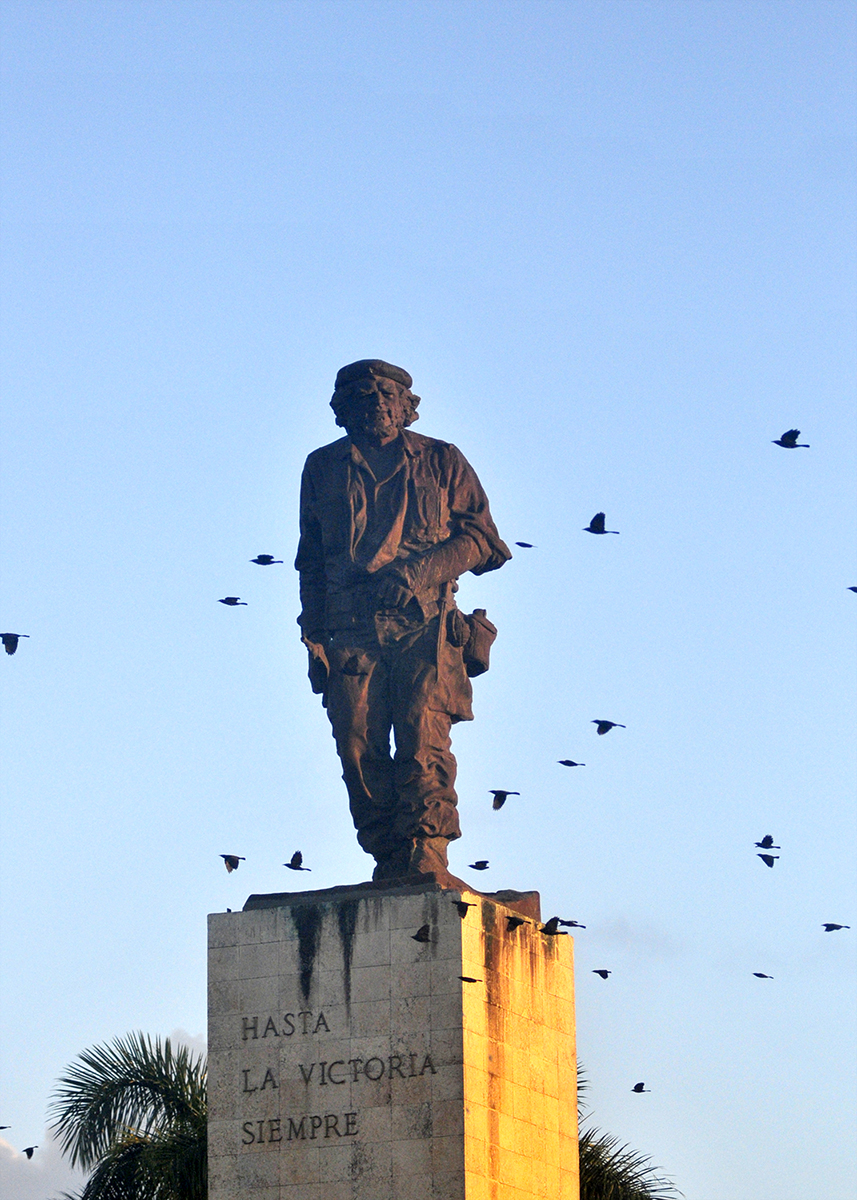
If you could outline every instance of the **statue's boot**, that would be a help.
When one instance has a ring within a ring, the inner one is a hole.
[[[412,838],[408,872],[409,876],[422,875],[433,876],[436,882],[443,887],[459,889],[468,886],[449,873],[447,854],[449,839],[441,837],[426,837]]]

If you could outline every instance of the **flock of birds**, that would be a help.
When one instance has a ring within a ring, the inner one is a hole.
[[[584,925],[575,920],[566,920],[555,915],[537,928],[545,936],[557,936],[566,933],[561,927],[585,929]],[[774,844],[773,835],[767,834],[755,845],[759,851],[758,856],[768,868],[772,868],[780,856],[769,854],[770,850],[781,850],[780,846]],[[606,529],[606,516],[604,512],[597,512],[583,531],[596,535],[619,535],[619,531]],[[810,448],[808,444],[798,442],[799,429],[790,429],[771,442],[786,449]],[[502,809],[509,797],[522,795],[519,791],[497,788],[489,790],[494,812]],[[592,720],[600,737],[617,728],[625,729],[626,725],[600,717]],[[412,937],[419,943],[429,943],[433,940],[430,925],[423,925]],[[303,865],[302,853],[296,850],[289,862],[282,864],[292,870],[311,870]],[[242,856],[222,854],[227,871],[231,873],[244,860]],[[538,924],[517,916],[508,916],[506,929],[510,932],[525,924]],[[282,562],[267,554],[258,554],[251,562],[264,566]],[[470,869],[481,872],[490,868],[490,860],[478,859],[467,865]],[[851,928],[851,926],[825,921],[821,927],[828,933]],[[240,597],[226,596],[219,602],[232,607],[245,603]],[[465,918],[472,904],[462,901],[454,901],[461,917]],[[560,759],[557,763],[568,768],[583,767],[587,764],[570,759]],[[606,981],[614,971],[606,968],[597,968],[591,972]],[[639,1082],[630,1090],[638,1094],[651,1091],[643,1082]],[[760,979],[774,979],[768,973],[754,970],[753,976]],[[518,541],[514,544],[523,549],[536,549],[533,543]],[[474,977],[458,976],[465,983],[472,984],[482,982]],[[857,593],[857,586],[847,589]]]
[[[554,916],[537,928],[546,936],[557,936],[566,933],[561,927],[585,929],[579,922]],[[780,856],[771,854],[770,850],[780,850],[781,846],[774,844],[773,835],[767,833],[756,845],[758,856],[767,867],[772,869]],[[798,442],[800,430],[790,429],[771,442],[785,449],[810,448],[809,444]],[[597,512],[583,531],[596,535],[619,535],[619,531],[605,529],[606,517],[604,512]],[[0,639],[7,655],[15,655],[20,639],[31,635],[7,632],[0,634]],[[500,811],[510,796],[519,796],[521,792],[504,789],[490,789],[493,810]],[[615,728],[627,728],[623,724],[602,718],[593,720],[597,734],[603,736]],[[303,863],[302,851],[296,851],[283,866],[294,871],[311,871]],[[272,554],[258,553],[250,562],[260,566],[282,565],[284,560],[275,559]],[[245,857],[232,854],[220,854],[228,873],[236,871]],[[522,917],[511,915],[506,918],[508,933],[525,924],[537,924]],[[412,937],[419,943],[431,943],[431,926],[423,925]],[[228,607],[247,606],[247,602],[236,596],[225,596],[218,601]],[[851,929],[849,925],[825,921],[821,927],[828,933]],[[469,868],[480,872],[489,869],[489,861],[480,859],[468,864]],[[463,920],[473,903],[453,901]],[[583,767],[587,764],[563,758],[558,764],[569,768]],[[591,971],[604,981],[614,972],[604,967]],[[650,1091],[643,1082],[637,1082],[630,1091],[639,1094]],[[536,549],[535,544],[518,540],[515,545],[524,549]],[[459,976],[463,983],[474,984],[482,981],[474,977]],[[26,1147],[22,1152],[30,1159],[38,1146]],[[756,970],[753,977],[770,980],[774,977]],[[848,590],[857,593],[857,586],[850,586]],[[0,1131],[11,1127],[0,1125]]]

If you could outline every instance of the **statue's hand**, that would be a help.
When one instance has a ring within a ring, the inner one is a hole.
[[[411,601],[415,599],[414,594],[399,578],[392,574],[387,574],[380,579],[377,594],[379,600],[383,607],[389,608],[404,609]]]
[[[308,675],[312,690],[316,694],[323,694],[326,690],[329,673],[329,664],[324,644],[320,642],[303,635],[302,640],[307,647],[309,654],[309,662]]]

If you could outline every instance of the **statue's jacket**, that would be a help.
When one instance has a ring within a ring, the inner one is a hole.
[[[295,565],[299,571],[302,610],[298,621],[307,642],[325,642],[348,636],[360,641],[368,637],[386,641],[403,638],[407,641],[433,621],[447,602],[448,585],[467,569],[477,575],[498,568],[512,556],[493,523],[486,495],[473,469],[455,445],[404,430],[397,444],[397,455],[387,478],[377,479],[348,436],[310,453],[303,470],[300,504],[300,541]],[[416,597],[405,615],[385,613],[377,597],[379,572],[392,572],[403,580]]]

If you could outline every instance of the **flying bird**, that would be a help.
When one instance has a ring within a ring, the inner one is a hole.
[[[826,932],[831,932],[851,928],[850,926],[837,924],[835,923],[829,922],[823,924],[823,927]]]
[[[618,535],[619,531],[605,530],[605,512],[599,512],[594,515],[589,525],[583,530],[595,534],[604,534],[609,533]]]
[[[516,541],[515,545],[522,548],[535,548],[533,544],[527,542],[521,541]]]
[[[518,916],[511,916],[511,915],[506,918],[507,922],[507,931],[512,931],[528,922],[523,918]]]
[[[775,861],[779,859],[779,855],[758,854],[757,856],[770,868],[773,868]]]
[[[560,918],[555,916],[548,920],[545,924],[540,927],[540,932],[550,936],[568,936],[559,930]]]
[[[592,973],[599,975],[602,979],[606,980],[612,972],[611,970],[601,969],[594,969]]]
[[[471,907],[475,907],[475,903],[460,901],[453,901],[453,902],[461,919],[465,919],[469,908]]]
[[[423,943],[431,943],[431,938],[430,925],[424,923],[412,937],[415,941]]]
[[[219,602],[229,606],[247,605],[247,602],[241,601],[239,597],[228,596],[220,599]]]
[[[238,869],[240,861],[246,861],[245,857],[229,854],[221,854],[220,856],[224,861],[228,874]]]
[[[32,1158],[34,1150],[38,1148],[38,1145],[27,1147],[22,1152],[27,1156],[28,1160]]]
[[[18,642],[21,637],[28,637],[31,635],[24,635],[13,633],[3,633],[0,637],[3,647],[8,655],[13,655],[16,651],[18,646]]]
[[[799,447],[806,448],[810,448],[808,444],[797,443],[797,439],[800,435],[800,430],[796,429],[792,429],[783,433],[780,439],[773,439],[773,443],[785,448],[795,448]]]
[[[479,979],[462,975],[458,977],[461,981],[468,983],[472,983],[483,982]]]
[[[773,835],[765,835],[761,841],[755,843],[756,847],[766,850],[773,849],[780,849],[780,846],[775,846],[773,842]]]
[[[770,976],[761,972],[753,972],[754,976],[761,979],[774,979]]]
[[[498,810],[502,808],[507,798],[511,795],[520,795],[520,792],[497,789],[489,789],[490,793],[493,797],[493,801],[492,806],[493,810]]]
[[[480,871],[488,869],[489,865],[489,860],[478,860],[473,863],[467,865],[472,869]]]
[[[644,1082],[639,1082],[632,1087],[632,1092],[639,1094],[645,1092],[649,1092],[652,1090],[645,1087]]]
[[[282,864],[290,869],[297,871],[310,871],[311,869],[302,866],[303,859],[301,851],[296,851],[292,856],[289,862]]]
[[[558,919],[558,923],[563,926],[573,928],[585,928],[587,927],[574,920],[566,920]]]
[[[847,590],[851,590],[853,592],[857,593],[857,586],[849,586]]]
[[[0,1131],[10,1129],[11,1127],[12,1126],[4,1125],[0,1125]]]
[[[599,735],[603,735],[609,732],[612,728],[617,727],[625,728],[627,726],[607,720],[594,720],[590,723],[595,723],[597,727],[597,732]]]
[[[586,764],[581,763],[566,759],[567,760],[558,760],[558,764],[567,767],[574,767],[585,766]]]
[[[283,560],[275,560],[271,554],[258,554],[257,556],[249,561],[258,565],[266,566],[278,563],[282,564]]]

